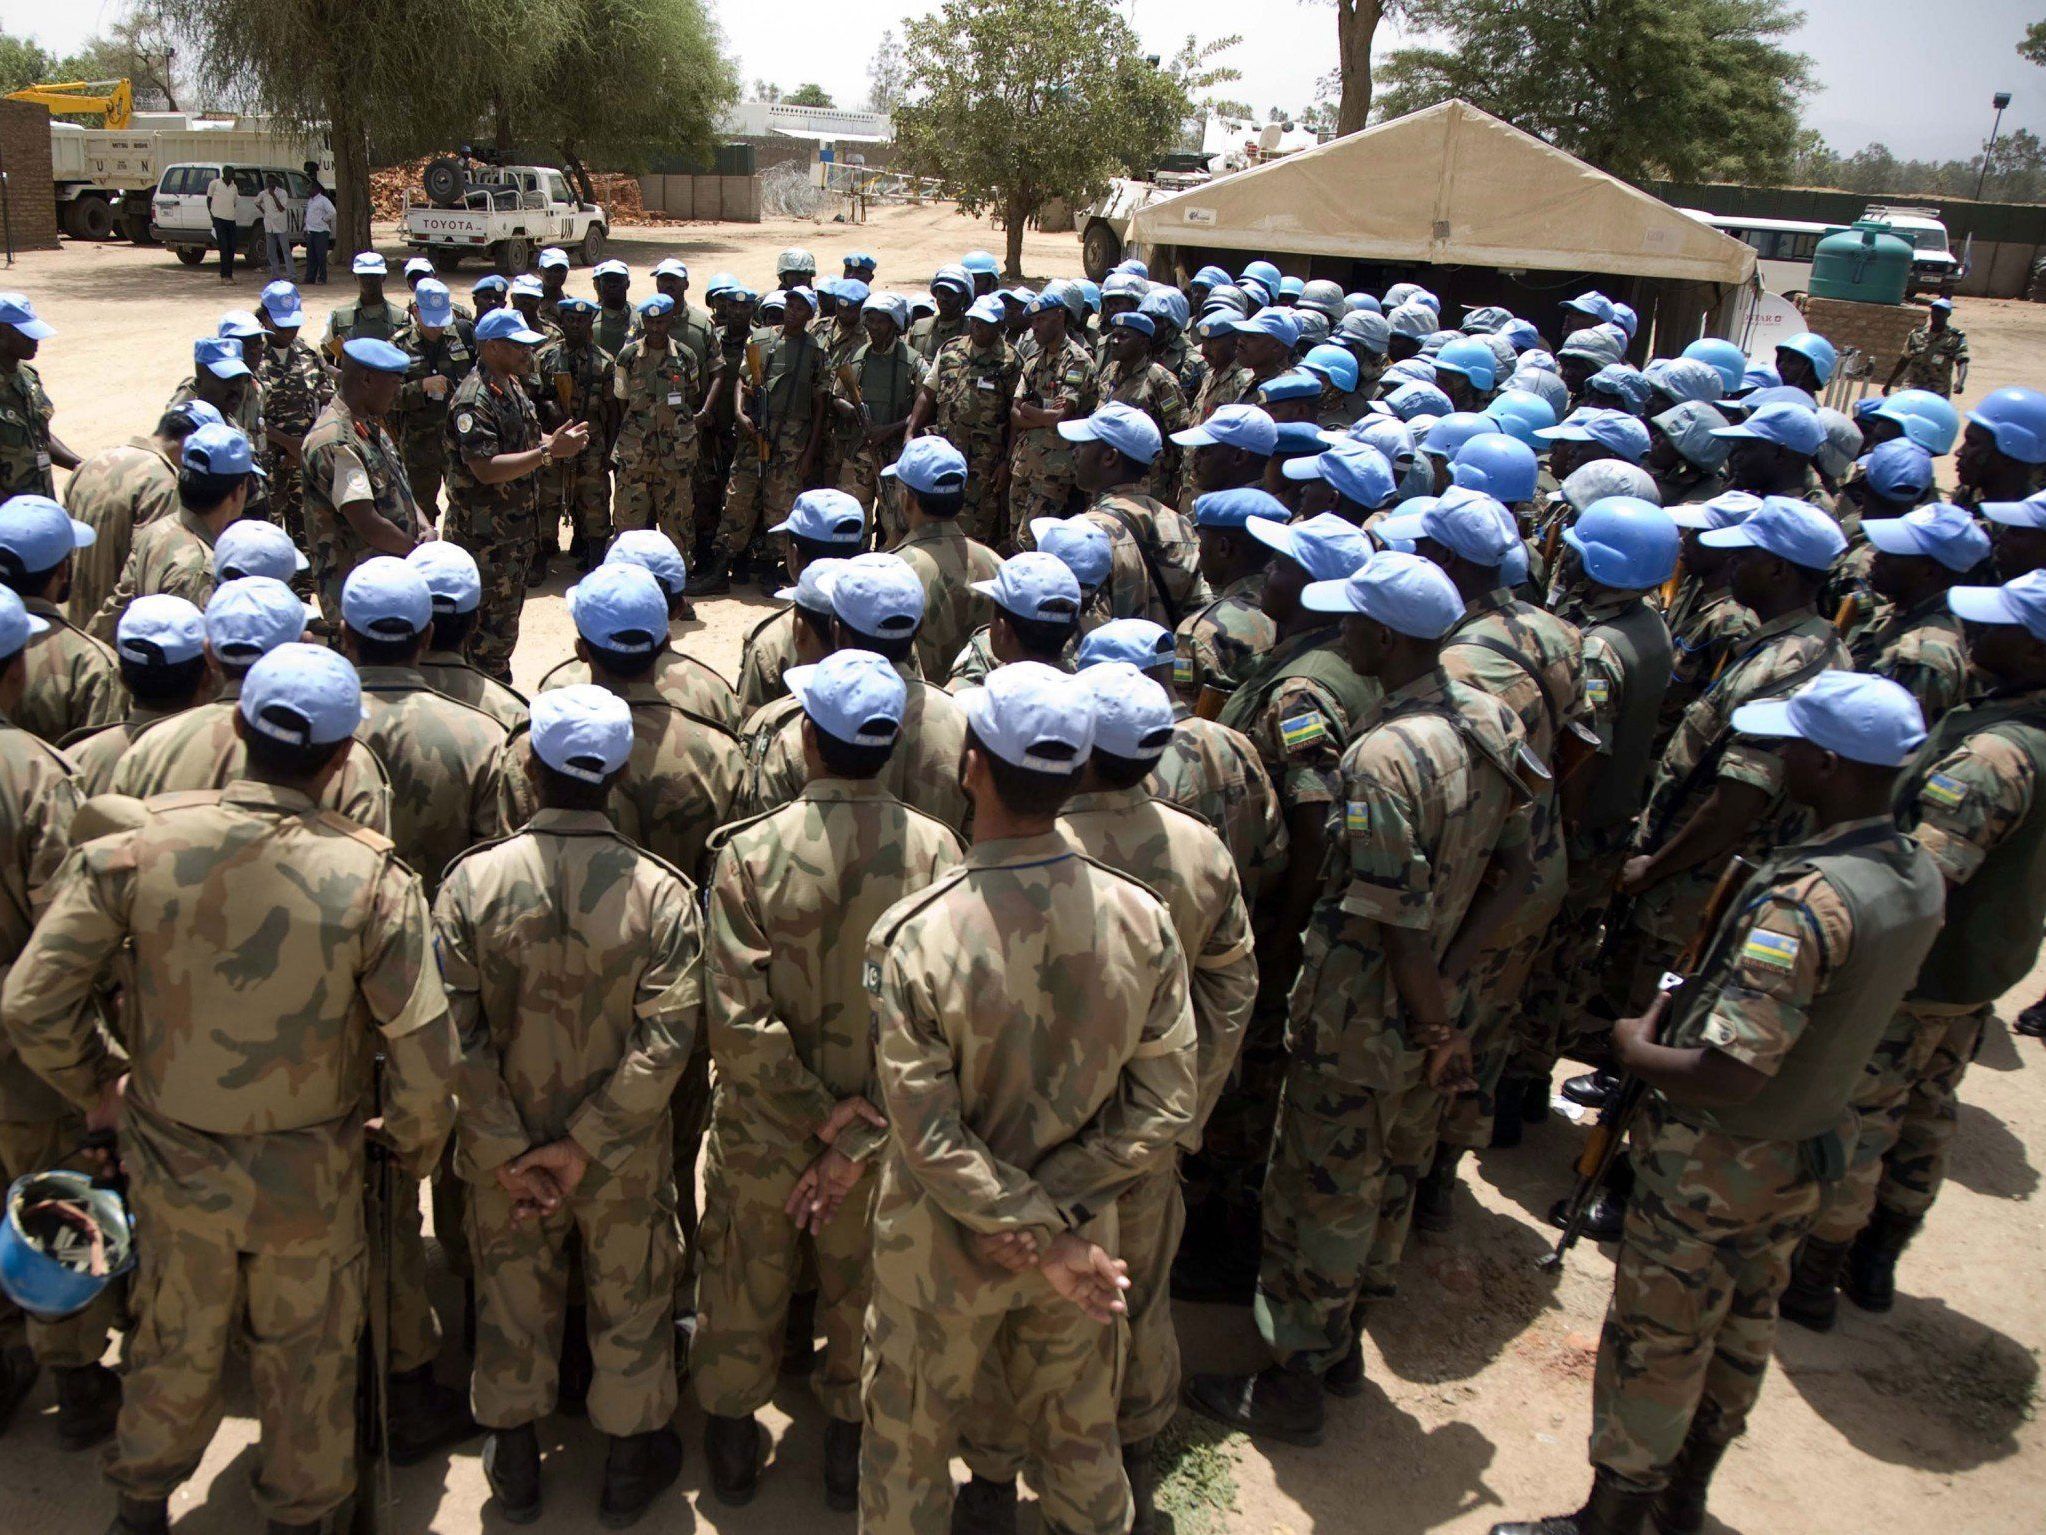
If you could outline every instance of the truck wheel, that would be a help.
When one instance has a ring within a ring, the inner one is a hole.
[[[497,243],[492,249],[495,271],[509,277],[526,273],[533,257],[531,242],[523,238],[515,237]]]
[[[594,267],[602,260],[606,239],[606,228],[600,223],[593,223],[586,232],[585,236],[579,248],[579,257],[582,264],[589,267]]]
[[[76,238],[98,241],[110,239],[114,232],[114,218],[111,204],[103,197],[81,197],[70,205],[70,230]]]
[[[437,272],[452,274],[459,270],[463,257],[462,251],[456,248],[432,248],[427,254]]]
[[[123,211],[118,222],[121,237],[137,245],[154,245],[156,241],[151,229],[149,209],[145,206],[139,211]]]
[[[453,207],[459,204],[466,189],[466,172],[461,160],[444,156],[429,163],[422,174],[422,183],[430,201],[438,207]]]
[[[188,245],[180,245],[174,248],[180,264],[191,267],[198,267],[207,256],[208,250],[204,247]]]
[[[1088,225],[1082,240],[1083,269],[1090,280],[1098,283],[1104,280],[1111,270],[1123,259],[1123,242],[1112,227],[1098,219]]]

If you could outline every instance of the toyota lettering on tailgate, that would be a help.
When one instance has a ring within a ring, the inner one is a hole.
[[[426,216],[420,219],[420,227],[426,232],[461,233],[472,233],[476,227],[474,221],[460,218]]]

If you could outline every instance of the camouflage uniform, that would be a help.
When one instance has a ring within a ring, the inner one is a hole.
[[[221,1378],[232,1342],[246,1348],[262,1431],[254,1491],[259,1513],[283,1524],[317,1524],[342,1504],[354,1486],[355,1385],[366,1290],[364,1119],[373,1107],[372,1059],[381,1050],[383,1130],[411,1176],[430,1169],[449,1130],[454,1045],[421,889],[384,837],[321,809],[292,789],[241,780],[220,791],[171,796],[150,803],[143,827],[90,841],[67,859],[41,926],[8,978],[4,1014],[21,1057],[81,1109],[96,1102],[105,1079],[128,1070],[120,1132],[140,1244],[132,1298],[141,1322],[129,1335],[125,1397],[108,1477],[129,1498],[164,1499],[196,1470],[224,1412]],[[137,974],[126,1004],[129,1061],[114,1056],[79,1007],[124,945]]]
[[[971,807],[957,774],[966,737],[965,717],[948,693],[923,679],[913,659],[897,666],[908,688],[908,697],[895,750],[874,781],[912,806],[957,831],[966,828]],[[752,813],[770,810],[798,797],[806,780],[800,718],[792,713],[770,741],[751,774],[746,804]]]
[[[363,665],[359,668],[364,716],[355,736],[383,765],[391,790],[392,839],[405,863],[419,872],[430,901],[445,870],[460,853],[491,836],[497,825],[495,770],[509,733],[482,711],[438,693],[416,667]]]
[[[377,553],[357,533],[342,514],[342,506],[366,499],[380,517],[416,541],[429,525],[413,495],[397,445],[383,422],[357,418],[337,393],[307,435],[302,448],[302,494],[312,578],[324,616],[331,624],[339,625],[341,590],[355,567]]]
[[[180,711],[164,711],[137,705],[118,723],[91,728],[66,738],[61,748],[65,759],[71,766],[73,780],[81,799],[88,799],[108,791],[114,770],[121,757],[142,731]]]
[[[794,640],[795,613],[792,605],[773,613],[754,626],[745,637],[737,692],[742,716],[748,716],[767,703],[788,694],[781,676],[787,667],[796,663]]]
[[[461,1046],[456,1171],[469,1182],[469,1238],[477,1269],[477,1328],[473,1394],[477,1421],[497,1430],[524,1426],[554,1411],[566,1305],[577,1248],[594,1366],[587,1411],[599,1431],[622,1438],[667,1425],[676,1407],[671,1294],[677,1258],[674,1195],[666,1118],[671,1089],[699,1031],[702,929],[694,887],[674,868],[630,844],[600,812],[541,810],[519,834],[469,851],[450,868],[434,908],[437,947]],[[592,1158],[587,1175],[556,1213],[521,1223],[493,1173],[531,1147],[570,1137]]]
[[[1354,1346],[1351,1311],[1362,1287],[1388,1287],[1411,1213],[1414,1186],[1433,1151],[1444,1100],[1426,1081],[1427,1051],[1441,1041],[1417,1036],[1385,960],[1382,927],[1424,931],[1438,961],[1460,925],[1495,854],[1528,842],[1526,795],[1512,769],[1525,737],[1511,710],[1437,670],[1387,695],[1376,721],[1342,755],[1343,806],[1289,1002],[1287,1042],[1292,1058],[1264,1195],[1263,1247],[1254,1312],[1260,1333],[1279,1365],[1323,1374]]]
[[[80,730],[113,723],[121,717],[127,691],[120,679],[117,658],[108,647],[68,621],[59,606],[39,597],[24,597],[24,608],[49,623],[49,631],[30,640],[22,656],[25,673],[22,697],[12,716],[14,722],[53,746]]]
[[[963,312],[959,317],[948,321],[935,314],[918,319],[911,325],[906,338],[908,346],[925,359],[934,359],[948,345],[956,340],[969,339],[967,322]]]
[[[29,363],[20,362],[0,374],[0,501],[21,494],[55,495],[49,424],[54,409],[40,382],[38,371]]]
[[[933,395],[933,409],[928,430],[946,438],[967,460],[966,500],[958,521],[968,537],[990,544],[1000,543],[1009,533],[997,485],[1008,456],[1011,405],[1022,366],[1015,348],[1002,341],[985,350],[975,348],[969,336],[947,344],[928,364],[920,384]]]
[[[1955,371],[1968,362],[1969,352],[1965,334],[1949,326],[1936,336],[1927,325],[1916,328],[1908,335],[1902,354],[1905,369],[1901,382],[1906,387],[1924,389],[1949,398],[1955,391]]]
[[[1252,742],[1238,731],[1195,716],[1179,704],[1173,738],[1145,784],[1151,793],[1199,816],[1216,830],[1230,851],[1246,901],[1254,905],[1266,887],[1285,868],[1289,835],[1276,792]]]
[[[1712,686],[1734,655],[1743,650],[1759,626],[1755,615],[1732,597],[1725,585],[1707,591],[1693,577],[1683,576],[1676,597],[1664,614],[1675,650],[1672,676],[1662,702],[1661,732],[1664,738],[1677,727],[1690,704]]]
[[[1204,358],[1196,347],[1190,343],[1184,333],[1179,333],[1161,350],[1153,351],[1152,359],[1173,375],[1186,401],[1194,401],[1204,387],[1210,371]]]
[[[536,472],[490,486],[480,482],[468,468],[467,460],[518,454],[540,447],[543,434],[531,400],[515,379],[498,384],[480,365],[463,380],[450,403],[447,423],[449,507],[444,525],[445,535],[474,555],[482,574],[482,602],[468,650],[480,671],[507,683],[525,595],[526,572],[534,543],[538,480]]]
[[[120,618],[138,597],[162,593],[183,598],[203,611],[216,586],[213,570],[214,532],[203,518],[181,509],[175,516],[156,519],[136,536],[120,580],[85,626],[92,637],[110,645],[114,642]]]
[[[620,418],[613,458],[617,473],[611,516],[620,530],[652,527],[667,535],[686,556],[695,548],[695,513],[691,490],[698,443],[694,412],[700,404],[701,385],[693,352],[672,341],[656,353],[643,338],[629,343],[616,359],[612,387]]]
[[[361,338],[395,341],[410,321],[406,307],[394,302],[387,294],[376,306],[367,305],[358,297],[336,307],[330,314],[323,347],[330,357],[338,359],[346,341]]]
[[[706,951],[709,1039],[718,1082],[704,1167],[706,1200],[700,1236],[699,1322],[689,1362],[697,1399],[707,1413],[742,1418],[766,1404],[773,1392],[787,1306],[801,1267],[815,1272],[819,1322],[826,1341],[817,1388],[827,1415],[841,1422],[858,1422],[863,1320],[870,1292],[870,1205],[874,1179],[864,1177],[820,1235],[801,1234],[784,1209],[796,1181],[824,1148],[813,1133],[840,1101],[857,1095],[875,1101],[871,1000],[860,980],[867,934],[884,911],[958,865],[963,851],[955,834],[870,781],[814,780],[788,806],[719,831],[709,899]],[[865,1164],[885,1141],[887,1131],[857,1123],[838,1134],[835,1147]]]
[[[729,683],[713,667],[669,643],[657,656],[649,678],[659,692],[676,708],[711,721],[732,734],[738,734],[743,719],[736,694]],[[543,677],[536,692],[594,681],[589,665],[574,657],[555,666]]]
[[[1081,855],[1058,832],[976,845],[964,866],[889,910],[869,936],[866,984],[875,997],[876,1068],[890,1131],[874,1207],[874,1293],[867,1317],[860,1476],[861,1528],[868,1535],[944,1535],[951,1517],[950,1455],[972,1412],[984,1368],[1000,1369],[1013,1396],[1012,1423],[1032,1452],[1045,1528],[1077,1535],[1123,1535],[1132,1513],[1116,1435],[1121,1329],[1102,1326],[1056,1295],[1039,1272],[1010,1273],[979,1261],[970,1233],[1023,1230],[1043,1239],[1068,1230],[1117,1250],[1117,1199],[1189,1131],[1196,1111],[1196,1041],[1183,955],[1167,911],[1139,885]],[[977,1433],[1009,1426],[975,1421]]]
[[[988,674],[1000,665],[993,652],[990,625],[982,625],[971,633],[952,661],[947,675],[946,692],[956,694],[967,688],[979,686]],[[1058,663],[1059,669],[1071,671],[1073,646],[1069,645]]]
[[[1085,793],[1068,800],[1057,824],[1068,841],[1087,856],[1140,882],[1165,903],[1188,966],[1188,991],[1196,1032],[1196,1106],[1176,1151],[1156,1160],[1117,1200],[1118,1256],[1128,1264],[1127,1347],[1116,1430],[1124,1447],[1146,1443],[1172,1420],[1179,1400],[1180,1350],[1171,1312],[1170,1271],[1186,1221],[1177,1153],[1197,1151],[1205,1122],[1231,1072],[1258,986],[1248,915],[1228,850],[1200,819],[1139,789]],[[1007,1480],[1019,1471],[1023,1438],[1009,1411],[1009,1392],[993,1370],[983,1373],[976,1420],[1012,1430],[1008,1435],[972,1431],[966,1460],[979,1475]]]
[[[990,621],[992,602],[971,588],[974,582],[994,580],[1002,562],[994,551],[965,533],[956,519],[925,522],[892,549],[908,564],[922,582],[925,594],[924,617],[913,649],[925,677],[948,672],[950,665],[971,632]]]
[[[1941,592],[1909,611],[1892,610],[1852,635],[1849,650],[1854,669],[1888,678],[1906,688],[1919,701],[1928,729],[1965,699],[1970,689],[1969,663],[1961,623],[1948,609],[1946,592]]]
[[[1177,377],[1164,365],[1146,357],[1126,368],[1112,362],[1103,367],[1100,379],[1101,400],[1126,404],[1147,414],[1159,430],[1162,448],[1141,488],[1152,498],[1168,502],[1175,494],[1179,480],[1180,451],[1170,440],[1172,434],[1190,426],[1189,400]]]
[[[451,651],[428,649],[419,659],[418,668],[427,684],[436,691],[487,714],[508,732],[524,724],[527,718],[527,701],[521,694],[470,665],[464,657]]]
[[[1210,591],[1199,569],[1199,545],[1192,526],[1181,513],[1137,491],[1133,485],[1096,493],[1083,514],[1108,535],[1111,543],[1111,572],[1103,590],[1110,618],[1146,618],[1170,630],[1186,615],[1208,600]]]
[[[915,402],[922,362],[899,340],[887,353],[875,352],[869,343],[861,345],[827,374],[828,386],[835,396],[852,404],[852,395],[844,374],[849,374],[859,387],[859,412],[849,424],[839,425],[835,413],[827,416],[828,434],[837,445],[839,457],[833,482],[873,513],[880,498],[880,469],[893,462],[903,439],[900,434],[884,439],[878,448],[867,441],[864,429],[905,423]],[[886,506],[873,519],[884,529],[884,542],[892,544],[904,525],[899,493],[886,496]]]
[[[1256,382],[1250,369],[1239,364],[1223,372],[1208,369],[1191,408],[1191,419],[1194,426],[1203,423],[1217,410],[1226,405],[1249,402]],[[1182,510],[1191,513],[1195,496],[1193,477],[1194,452],[1188,451],[1182,457],[1177,503]]]
[[[562,421],[582,421],[590,427],[590,439],[579,456],[545,463],[538,474],[538,547],[545,552],[553,535],[551,521],[567,522],[573,538],[585,540],[593,550],[600,550],[612,535],[611,486],[605,447],[607,399],[614,386],[616,360],[591,341],[579,348],[557,335],[538,350],[535,369],[544,386],[540,409],[557,411]]]
[[[411,358],[392,416],[408,481],[423,518],[430,523],[438,516],[440,493],[448,458],[446,424],[449,407],[458,385],[478,364],[474,341],[453,324],[443,329],[438,337],[429,338],[418,325],[409,325],[394,340]],[[426,380],[437,377],[445,381],[438,399],[427,394]]]
[[[257,452],[268,441],[264,428],[264,399],[260,377],[253,374],[245,379],[240,402],[228,423],[242,431]],[[267,488],[260,480],[251,488],[244,516],[267,517]],[[183,380],[166,405],[165,413],[199,397],[195,375]]]
[[[820,344],[806,332],[792,341],[780,331],[763,347],[761,384],[748,389],[747,412],[762,440],[740,435],[714,543],[719,558],[730,559],[743,554],[761,528],[783,520],[802,488],[799,462],[810,441],[816,397],[830,387]]]
[[[1709,1109],[1655,1093],[1632,1150],[1636,1177],[1594,1380],[1591,1461],[1629,1491],[1658,1491],[1687,1442],[1720,1447],[1741,1434],[1772,1354],[1777,1306],[1794,1249],[1820,1205],[1822,1166],[1837,1167],[1855,1127],[1848,1092],[1939,926],[1942,890],[1932,863],[1884,817],[1839,824],[1776,855],[1749,881],[1713,940],[1705,963],[1660,1031],[1666,1046],[1715,1050],[1769,1078],[1759,1095],[1738,1106]]]
[[[616,359],[627,343],[644,335],[643,322],[636,308],[629,305],[619,311],[600,305],[592,325],[592,335],[596,345]],[[671,334],[674,323],[671,318]]]
[[[125,568],[134,536],[153,521],[178,512],[177,470],[152,437],[139,437],[84,461],[68,480],[63,497],[69,516],[95,529],[96,542],[73,553],[73,586],[65,608],[80,621],[90,621]]]
[[[1017,543],[1029,548],[1028,523],[1037,518],[1066,516],[1075,490],[1073,445],[1065,441],[1054,426],[1018,430],[1012,434],[1010,490],[1011,521]],[[1082,344],[1069,336],[1060,351],[1039,353],[1022,368],[1015,385],[1014,400],[1052,410],[1064,403],[1066,420],[1077,420],[1091,414],[1098,396],[1098,376],[1094,361]]]
[[[1264,575],[1260,571],[1237,579],[1206,604],[1180,621],[1175,634],[1174,688],[1188,705],[1197,704],[1206,689],[1222,695],[1231,694],[1276,642],[1278,630],[1260,606]]]
[[[303,440],[335,393],[335,376],[313,348],[295,336],[287,346],[267,341],[258,374],[263,393],[263,415],[266,428]],[[302,501],[303,490],[300,463],[267,437],[257,440],[260,462],[269,477],[266,488],[270,515],[302,548],[307,542]],[[431,509],[432,496],[425,496],[422,503]]]

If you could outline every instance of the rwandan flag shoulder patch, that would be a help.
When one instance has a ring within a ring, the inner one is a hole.
[[[1932,773],[1921,791],[1924,798],[1934,804],[1949,810],[1958,808],[1967,796],[1968,790],[1965,783],[1945,773]]]
[[[1743,946],[1742,961],[1756,963],[1785,971],[1794,970],[1800,949],[1800,940],[1795,936],[1760,930],[1750,933]]]
[[[1309,712],[1282,719],[1279,727],[1283,747],[1289,751],[1299,750],[1327,737],[1328,733],[1325,721],[1320,714]]]
[[[1345,829],[1348,834],[1354,836],[1364,836],[1369,834],[1371,825],[1371,812],[1369,803],[1352,800],[1346,802],[1345,817]]]

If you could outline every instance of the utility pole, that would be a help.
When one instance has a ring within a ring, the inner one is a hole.
[[[1980,202],[1992,153],[2000,131],[2001,117],[2011,102],[2013,96],[2008,92],[1998,92],[1993,95],[1992,103],[1995,113],[1991,135],[1982,155],[1982,162],[1975,191],[1975,199]]]

